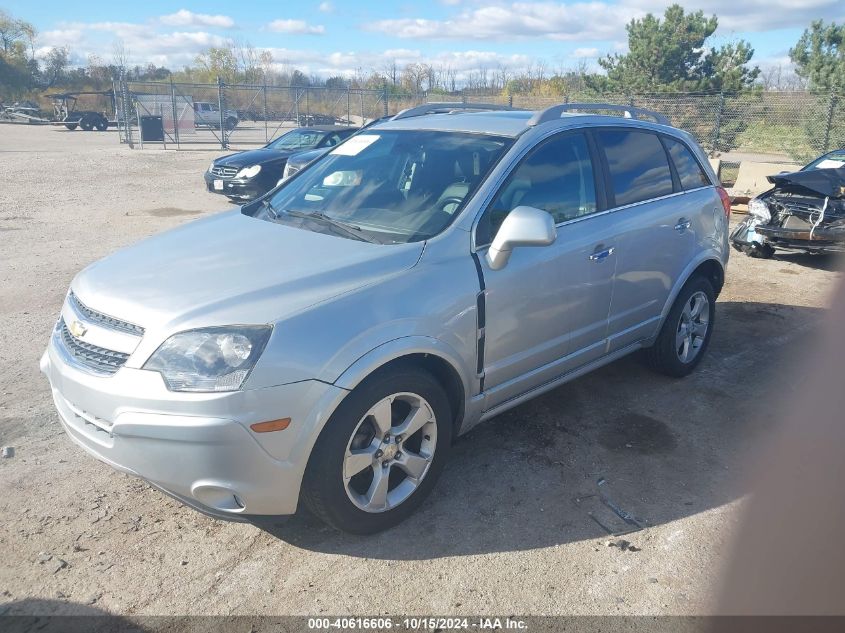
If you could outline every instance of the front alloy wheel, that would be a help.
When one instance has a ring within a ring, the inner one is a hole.
[[[365,380],[345,398],[321,431],[308,462],[302,488],[303,500],[315,515],[337,529],[356,534],[369,534],[389,528],[408,517],[422,502],[432,489],[444,465],[451,442],[453,417],[446,391],[431,374],[417,367],[406,365],[377,372]]]
[[[350,439],[346,452],[343,475],[346,492],[353,504],[362,510],[373,513],[384,512],[399,505],[411,496],[428,473],[436,449],[437,439],[437,427],[435,415],[425,399],[413,393],[398,393],[387,397],[375,404],[362,419]]]

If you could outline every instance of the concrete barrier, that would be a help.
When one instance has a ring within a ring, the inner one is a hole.
[[[727,190],[729,195],[733,198],[751,198],[767,190],[773,186],[767,181],[767,176],[785,172],[793,172],[799,170],[802,166],[790,164],[743,161],[740,165],[734,186]]]
[[[708,160],[710,165],[718,179],[721,183],[721,176],[720,172],[721,166],[721,159],[717,158],[709,158]]]

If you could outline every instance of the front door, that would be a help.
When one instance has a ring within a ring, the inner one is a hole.
[[[550,138],[531,151],[514,169],[482,217],[477,230],[476,244],[489,244],[507,214],[517,206],[526,205],[546,210],[555,218],[558,239],[550,246],[516,248],[504,269],[492,270],[486,262],[486,247],[478,251],[486,286],[485,297],[486,310],[484,352],[485,409],[489,409],[604,353],[615,266],[615,238],[611,218],[597,205],[595,172],[589,142],[583,134],[569,132]]]

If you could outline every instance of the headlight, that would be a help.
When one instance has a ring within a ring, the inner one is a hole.
[[[215,166],[215,164],[216,163],[212,162],[209,167],[208,170],[210,172],[212,171]]]
[[[762,200],[758,198],[753,198],[748,205],[748,211],[749,215],[754,216],[764,222],[769,222],[771,219],[771,214],[767,204]]]
[[[257,175],[261,170],[261,165],[253,165],[242,169],[236,174],[235,178],[251,178]]]
[[[234,326],[191,330],[173,335],[162,344],[145,363],[142,369],[160,372],[170,391],[209,392],[234,391],[239,389],[263,351],[272,330],[272,326]]]

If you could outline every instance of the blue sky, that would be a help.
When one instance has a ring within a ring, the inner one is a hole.
[[[37,44],[42,52],[52,46],[69,46],[75,61],[83,63],[90,53],[110,62],[115,40],[123,40],[133,63],[153,63],[175,67],[191,62],[200,50],[235,38],[271,52],[277,63],[324,76],[382,69],[394,59],[400,64],[423,61],[453,68],[459,75],[482,67],[493,70],[503,65],[514,72],[542,59],[550,70],[573,67],[583,59],[594,67],[597,56],[625,50],[625,23],[648,12],[660,14],[670,2],[663,0],[611,0],[552,2],[482,2],[471,0],[430,0],[426,2],[377,2],[370,0],[341,1],[249,2],[180,0],[177,4],[155,0],[139,2],[76,2],[41,0],[37,3],[0,0],[0,8],[34,24],[40,33]],[[699,9],[719,17],[720,26],[713,40],[717,44],[739,38],[750,40],[756,51],[754,62],[765,66],[788,63],[787,52],[813,18],[845,22],[845,0],[689,0],[682,3],[688,11]]]

